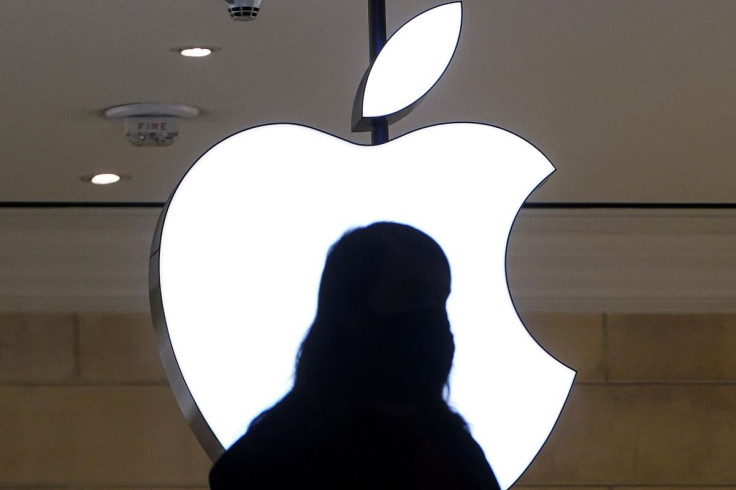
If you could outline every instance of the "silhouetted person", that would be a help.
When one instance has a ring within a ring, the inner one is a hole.
[[[216,463],[210,473],[210,486],[215,490],[236,489],[498,489],[498,485],[481,449],[471,436],[463,419],[449,408],[443,397],[454,354],[454,343],[445,307],[450,290],[450,264],[438,244],[427,235],[407,225],[383,222],[348,232],[330,249],[321,280],[316,317],[300,348],[293,388],[283,399],[254,419],[247,432]]]

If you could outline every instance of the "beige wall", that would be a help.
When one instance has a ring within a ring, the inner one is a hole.
[[[576,382],[554,433],[516,488],[664,490],[670,488],[736,488],[736,315],[544,314],[521,314],[530,330],[554,356],[578,370]],[[205,487],[210,463],[179,411],[159,363],[149,317],[141,314],[0,314],[0,488],[73,488],[160,489]]]
[[[554,432],[518,486],[551,486],[577,489],[584,484],[593,488],[704,488],[715,487],[736,488],[736,316],[707,314],[677,315],[531,315],[521,315],[539,341],[553,354],[579,371],[569,399]]]
[[[169,488],[206,487],[206,477],[210,462],[180,413],[157,357],[156,344],[148,315],[109,314],[103,315],[85,314],[21,315],[4,314],[0,318],[0,488]]]

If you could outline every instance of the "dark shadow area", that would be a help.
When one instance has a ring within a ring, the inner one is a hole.
[[[462,417],[451,409],[445,400],[455,347],[445,306],[450,290],[450,267],[440,246],[425,233],[406,225],[383,222],[347,232],[329,251],[321,280],[316,317],[302,344],[297,358],[294,387],[282,400],[255,418],[247,431],[216,463],[209,474],[212,489],[279,489],[298,488],[331,489],[498,489],[498,484],[480,446],[473,439]]]

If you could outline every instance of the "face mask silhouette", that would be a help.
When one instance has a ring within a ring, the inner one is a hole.
[[[439,399],[451,367],[454,350],[454,343],[445,307],[435,307],[387,315],[371,315],[369,319],[371,326],[371,332],[367,341],[368,385],[370,393],[379,400],[399,402],[421,402]]]

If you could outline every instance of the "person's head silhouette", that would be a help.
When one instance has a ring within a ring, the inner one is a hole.
[[[298,359],[294,391],[314,396],[343,397],[379,403],[419,405],[442,402],[442,393],[450,371],[454,350],[454,345],[445,306],[450,290],[450,271],[448,261],[439,245],[425,233],[407,225],[388,222],[382,222],[349,231],[330,249],[321,280],[316,318],[302,345]]]

